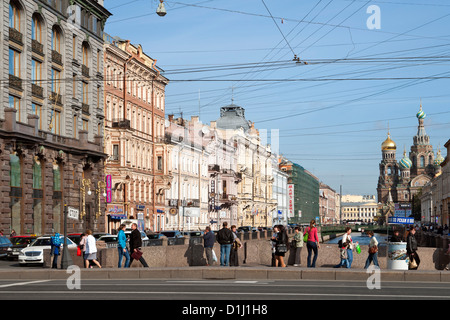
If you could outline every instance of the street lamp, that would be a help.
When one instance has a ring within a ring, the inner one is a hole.
[[[105,181],[101,180],[99,180],[97,185],[97,189],[98,201],[98,210],[96,215],[96,219],[97,221],[100,215],[101,217],[101,196],[102,194],[104,198],[106,198],[106,194],[105,189],[106,185]],[[103,193],[100,192],[103,190]],[[89,190],[88,193],[89,195]]]
[[[158,15],[162,17],[166,15],[167,11],[166,13],[165,7],[163,1],[164,0],[160,0],[160,4],[159,4],[157,9],[156,12]]]

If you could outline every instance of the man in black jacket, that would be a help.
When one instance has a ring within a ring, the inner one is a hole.
[[[229,266],[229,262],[231,247],[234,240],[234,238],[231,230],[226,227],[228,226],[227,222],[223,222],[223,228],[219,230],[217,236],[217,240],[220,245],[220,265],[223,266]]]
[[[210,227],[206,227],[205,232],[203,236],[204,242],[204,249],[207,260],[207,266],[209,266],[213,264],[213,256],[212,252],[215,240],[215,236],[213,232],[211,231]]]
[[[133,257],[133,253],[136,254],[140,254],[142,253],[141,249],[142,243],[141,234],[139,230],[137,228],[137,224],[134,222],[131,226],[132,231],[130,235],[130,241],[129,241],[131,257],[129,266],[130,264],[130,267],[134,259]],[[149,267],[142,255],[139,258],[139,260],[142,264],[145,267]]]
[[[413,268],[409,267],[410,270],[417,270],[419,266],[420,262],[420,259],[418,254],[417,253],[418,245],[415,236],[416,231],[414,227],[411,227],[410,231],[407,238],[407,253],[411,262],[414,259],[417,265],[418,266]]]

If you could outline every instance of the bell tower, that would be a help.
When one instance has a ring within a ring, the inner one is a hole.
[[[396,160],[396,146],[395,142],[391,138],[389,130],[388,135],[386,140],[382,143],[381,147],[382,155],[382,159],[379,165],[380,173],[378,181],[377,191],[378,197],[378,202],[387,203],[390,191],[394,199],[392,200],[395,202],[397,201],[396,197],[397,197],[396,187],[399,181],[399,166]]]

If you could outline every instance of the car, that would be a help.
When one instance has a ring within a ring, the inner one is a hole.
[[[164,231],[159,231],[161,232],[159,233],[168,238],[182,238],[183,236],[181,232],[177,230],[166,230]]]
[[[242,227],[238,227],[237,232],[248,232],[252,231],[252,226],[240,226]]]
[[[191,237],[199,237],[203,236],[204,231],[185,231],[184,230],[183,235]]]
[[[164,236],[165,235],[163,235],[159,233],[147,233],[147,238],[148,236],[149,240],[159,239]]]
[[[97,240],[101,237],[107,235],[112,235],[108,233],[93,233],[93,237]]]
[[[142,241],[150,240],[149,239],[147,235],[144,231],[138,231],[140,232]],[[131,230],[127,230],[126,229],[125,234],[127,238],[128,240],[132,231]]]
[[[98,240],[99,241],[104,241],[105,243],[118,242],[118,236],[116,235],[105,235],[101,236]]]
[[[12,260],[18,257],[20,250],[26,247],[36,240],[36,236],[14,236],[9,239],[11,241],[12,245],[7,251],[7,256],[8,260]]]
[[[8,238],[4,236],[0,236],[0,257],[5,258],[3,257],[7,257],[8,248],[9,250],[13,245],[11,242]]]
[[[72,240],[72,241],[78,245],[79,245],[80,241],[81,241],[81,237],[82,233],[71,233],[73,234],[68,234],[67,237]]]
[[[18,257],[20,267],[21,266],[31,264],[44,264],[44,249],[51,249],[51,236],[42,236],[37,238],[34,242],[27,247],[21,250]],[[77,244],[68,238],[67,237],[65,242],[69,248],[77,248]],[[60,236],[60,239],[63,240],[64,236]]]

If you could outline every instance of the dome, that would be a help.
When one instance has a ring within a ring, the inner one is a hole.
[[[421,103],[420,108],[419,112],[416,115],[417,118],[420,119],[424,119],[426,118],[426,114],[425,113],[422,109],[422,104]]]
[[[221,113],[220,118],[216,120],[217,128],[223,129],[227,129],[236,130],[242,127],[246,133],[250,128],[250,124],[245,118],[244,114],[245,110],[242,107],[232,104],[221,108]]]
[[[412,162],[406,154],[406,150],[403,155],[403,158],[399,161],[399,165],[401,169],[410,169],[412,166]]]
[[[388,133],[388,136],[386,140],[382,143],[381,148],[383,151],[386,150],[396,150],[396,145],[394,141],[390,139],[390,133]]]
[[[435,160],[434,159],[434,163],[437,167],[438,166],[446,159],[441,155],[441,153],[440,149],[438,149]]]

